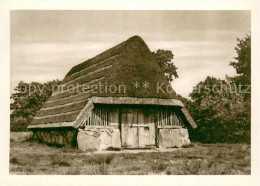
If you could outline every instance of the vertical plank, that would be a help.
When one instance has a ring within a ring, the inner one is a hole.
[[[131,126],[133,122],[133,116],[132,112],[128,112],[130,113],[127,113],[127,141],[126,139],[127,146],[133,146],[133,137],[134,139],[133,132],[133,127],[131,127]]]
[[[132,147],[134,148],[138,148],[139,144],[138,135],[138,127],[136,126],[138,123],[138,109],[134,108],[136,109],[132,109],[132,123],[129,124],[132,125],[132,124],[135,125],[131,128],[133,136],[132,137],[133,144]]]
[[[99,108],[97,108],[96,117],[96,125],[99,125]]]
[[[150,127],[148,126],[146,127],[144,127],[144,136],[143,137],[144,141],[144,145],[150,145]]]
[[[133,132],[133,146],[134,148],[138,148],[139,146],[139,142],[138,131],[138,127],[136,126],[132,128]]]
[[[94,125],[98,124],[97,123],[97,108],[95,109],[94,120]]]
[[[155,129],[156,121],[154,117],[152,116],[154,115],[151,115],[151,119],[149,125],[149,139],[150,137],[149,141],[149,145],[155,145],[156,136],[155,133]]]
[[[166,125],[169,125],[168,120],[168,109],[165,109],[166,117]]]
[[[162,121],[163,123],[162,118],[163,118],[162,115],[162,109],[160,107],[160,122],[162,127],[163,124]]]
[[[102,108],[101,111],[101,115],[102,125],[105,126],[105,116],[106,112],[105,114],[105,108]]]
[[[132,109],[132,120],[130,124],[138,124],[138,119],[137,116],[138,118],[138,113],[137,109]]]
[[[176,114],[177,124],[180,125],[180,121],[178,115],[177,117],[177,112]]]
[[[161,114],[161,109],[159,109],[159,115],[160,127],[162,125]]]
[[[102,125],[101,116],[101,108],[99,108],[98,111],[98,125]]]
[[[102,113],[103,109],[102,106],[99,110],[99,115],[100,121],[100,125],[103,126],[103,122]]]
[[[108,125],[108,108],[106,108],[106,125]]]
[[[120,124],[119,123],[119,108],[116,108],[114,112],[114,123]]]
[[[105,116],[106,112],[105,114],[105,108],[102,108],[101,111],[101,115],[102,125],[105,126]]]
[[[143,141],[143,129],[142,127],[138,127],[138,147],[140,148],[144,146]],[[138,109],[138,125],[143,125],[145,123],[144,120],[144,109]]]
[[[114,123],[113,118],[114,108],[110,108],[109,110],[108,117],[108,124],[113,124]]]
[[[139,127],[139,132],[138,130],[139,134],[139,148],[145,147],[144,131],[144,127]]]
[[[93,124],[93,114],[94,110],[93,108],[91,115],[90,122],[92,126]]]
[[[92,124],[95,125],[95,112],[96,108],[94,108],[93,111]]]
[[[170,114],[170,125],[173,125],[173,113],[171,109]]]
[[[156,110],[157,118],[156,119],[158,127],[159,125],[160,127],[159,118],[159,110]]]
[[[181,117],[179,111],[178,113],[178,117],[180,125],[180,126],[184,126],[184,123]]]
[[[144,118],[143,109],[138,109],[138,120],[137,118],[138,122],[138,125],[140,125],[144,124]]]
[[[163,108],[162,111],[163,118],[162,119],[164,127],[166,125],[165,122],[165,112]]]
[[[101,114],[101,108],[102,110],[101,106],[98,110],[98,125],[102,126],[100,125],[102,125]]]
[[[127,132],[127,128],[125,127],[128,127],[127,122],[127,113],[122,113],[121,117],[122,117],[121,127],[121,131],[122,135],[121,133],[122,137],[122,145],[124,146],[128,145],[126,143]]]
[[[97,115],[98,107],[95,111],[94,120],[95,125],[97,125]]]
[[[178,125],[177,122],[176,118],[176,114],[174,112],[174,125]]]

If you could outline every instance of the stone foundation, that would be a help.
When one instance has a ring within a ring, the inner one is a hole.
[[[50,129],[37,129],[33,130],[33,138],[41,142],[48,144],[63,146],[71,146],[75,147],[77,144],[76,137],[77,139],[77,129],[73,128],[54,128]]]
[[[189,139],[188,130],[189,129],[183,128],[179,128],[177,129],[160,129],[158,137],[159,144],[159,148],[167,148],[176,147],[180,147],[184,145],[187,145],[191,143]]]
[[[78,144],[78,148],[83,151],[90,150],[103,150],[111,148],[118,149],[122,148],[121,147],[121,144],[120,133],[119,129],[109,128],[94,128],[90,129],[80,130],[78,133],[77,140]]]
[[[104,150],[112,148],[117,149],[121,149],[121,140],[120,131],[118,128],[108,127],[102,128],[86,128],[84,129],[66,128],[38,129],[33,130],[33,138],[41,142],[48,144],[63,146],[70,146],[74,147],[78,146],[79,149],[83,151],[92,150],[97,151]],[[158,136],[158,144],[159,148],[166,148],[179,147],[190,144],[189,136],[187,128],[177,128],[173,129],[165,128],[160,128]]]

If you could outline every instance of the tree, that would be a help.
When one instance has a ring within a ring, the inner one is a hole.
[[[212,77],[207,77],[205,80],[198,83],[190,95],[194,106],[189,108],[196,109],[196,112],[191,112],[194,118],[198,125],[197,131],[192,137],[199,141],[208,143],[211,142],[250,142],[250,110],[248,107],[248,101],[244,101],[244,94],[238,91],[236,86],[233,82],[228,79],[223,80]]]
[[[33,118],[36,114],[38,110],[42,107],[43,103],[50,97],[52,93],[53,85],[57,85],[60,84],[60,80],[55,80],[45,83],[37,83],[39,82],[26,83],[22,81],[16,86],[15,91],[10,97],[11,101],[10,107],[11,111],[10,120],[11,118],[11,130],[14,131],[19,131],[26,130],[26,128],[31,122]]]
[[[236,47],[235,48],[237,55],[238,56],[234,57],[235,61],[230,62],[230,65],[234,67],[235,68],[238,75],[239,76],[235,76],[234,79],[236,83],[240,83],[246,85],[250,85],[251,83],[251,33],[250,35],[246,35],[245,37],[241,39],[237,38],[237,40],[238,42]]]
[[[250,95],[242,89],[249,87],[243,85],[251,85],[251,35],[245,35],[247,36],[241,39],[237,39],[238,43],[235,49],[237,56],[233,58],[236,60],[229,64],[234,67],[238,75],[233,77],[227,77],[223,80],[212,77],[208,77],[203,81],[199,82],[194,88],[190,96],[192,100],[190,108],[192,110],[191,113],[198,126],[198,127],[195,131],[191,131],[191,138],[198,141],[210,143],[221,142],[250,142],[251,114],[251,102]],[[237,85],[241,85],[242,91]]]
[[[160,68],[165,75],[167,79],[169,82],[173,81],[173,77],[178,79],[177,68],[172,61],[174,57],[173,52],[169,50],[164,50],[160,49],[152,53],[156,60],[159,65]]]

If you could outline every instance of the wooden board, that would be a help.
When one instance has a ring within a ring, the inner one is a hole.
[[[144,115],[144,110],[139,108],[124,108],[121,113],[122,117],[121,123],[122,125],[121,129],[122,133],[122,145],[128,148],[145,148],[148,146],[155,145],[155,124],[154,117],[152,114],[148,114]]]
[[[127,126],[128,128],[127,121],[127,113],[122,113],[121,118],[122,116],[121,131],[122,145],[122,146],[126,146],[127,132]]]
[[[134,133],[132,128],[131,125],[133,122],[133,113],[129,112],[131,113],[127,113],[127,122],[126,126],[127,125],[126,129],[127,137],[126,144],[128,147],[132,147],[133,149],[133,143]]]

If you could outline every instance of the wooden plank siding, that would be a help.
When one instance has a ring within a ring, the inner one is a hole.
[[[85,127],[92,128],[97,128],[108,127],[119,128],[121,132],[121,137],[122,147],[131,148],[148,148],[152,146],[158,145],[158,135],[159,129],[165,129],[180,128],[185,127],[184,122],[181,115],[181,111],[179,107],[154,106],[134,105],[120,105],[100,104],[96,104],[91,114],[84,123]]]
[[[119,107],[115,106],[105,105],[95,105],[94,109],[93,109],[91,114],[84,123],[85,126],[109,126],[107,125],[118,126],[119,124]]]
[[[177,108],[160,107],[156,110],[157,114],[154,115],[158,117],[156,118],[157,122],[157,125],[160,126],[175,126],[173,125],[180,126],[185,126],[184,123],[180,117],[180,110],[181,109]]]
[[[132,124],[138,124],[136,123],[151,125],[155,123],[160,127],[163,126],[185,126],[183,120],[180,116],[181,115],[180,110],[179,108],[169,107],[156,107],[150,108],[146,106],[147,107],[141,108],[143,107],[138,107],[134,109],[127,108],[123,106],[121,106],[122,108],[120,113],[120,107],[118,104],[117,106],[113,105],[105,105],[97,104],[93,110],[90,117],[86,120],[85,125],[88,126],[101,126],[116,125],[120,125],[119,117],[120,114],[129,112],[133,113],[138,117],[133,119]]]

